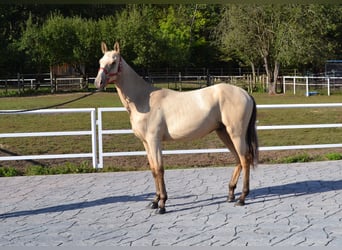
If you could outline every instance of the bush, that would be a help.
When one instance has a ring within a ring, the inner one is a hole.
[[[18,171],[15,168],[11,167],[6,167],[2,168],[1,166],[0,171],[0,177],[10,177],[19,175]]]
[[[47,172],[49,172],[47,168],[42,166],[32,166],[28,168],[27,169],[25,175],[45,175],[49,173]]]
[[[34,166],[27,168],[25,175],[52,175],[61,174],[82,173],[91,173],[97,171],[91,167],[87,162],[83,162],[79,164],[67,163],[63,165],[56,166],[50,167],[38,166]]]
[[[342,160],[342,154],[338,153],[329,153],[325,155],[328,160]]]
[[[309,155],[305,153],[306,154],[301,154],[293,156],[291,156],[284,158],[284,163],[288,163],[305,162],[310,162],[308,161],[312,160],[310,156]]]

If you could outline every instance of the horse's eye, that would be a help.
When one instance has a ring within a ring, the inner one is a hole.
[[[117,59],[115,56],[113,59],[112,65],[114,65]]]

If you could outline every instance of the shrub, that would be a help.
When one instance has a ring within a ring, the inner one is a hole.
[[[328,160],[342,160],[342,154],[338,153],[329,153],[325,155]]]
[[[309,162],[311,159],[311,157],[306,153],[302,154],[296,155],[295,156],[291,156],[284,158],[284,163],[288,163],[305,162]]]
[[[0,167],[0,177],[10,177],[19,175],[18,171],[15,168],[11,167],[3,167],[5,168]]]

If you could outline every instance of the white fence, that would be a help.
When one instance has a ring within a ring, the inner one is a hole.
[[[283,89],[284,95],[286,92],[286,85],[290,85],[293,89],[293,93],[295,96],[296,92],[296,89],[300,86],[305,86],[305,90],[306,96],[309,96],[313,94],[317,94],[317,92],[315,91],[310,91],[310,88],[326,88],[327,94],[330,97],[332,84],[334,88],[341,88],[342,90],[342,77],[315,77],[307,76],[303,77],[299,76],[283,76]],[[334,83],[337,81],[339,83]]]
[[[0,116],[5,114],[8,115],[14,115],[37,114],[44,114],[67,113],[90,113],[90,123],[91,125],[89,130],[79,131],[61,131],[41,132],[19,133],[0,133],[0,138],[11,138],[34,137],[64,136],[81,136],[86,135],[91,136],[92,150],[91,152],[74,154],[56,154],[34,155],[8,156],[0,156],[0,161],[23,160],[51,159],[74,158],[92,158],[92,163],[95,168],[97,164],[97,151],[96,128],[96,117],[95,108],[81,108],[77,109],[50,109],[27,111],[22,112],[19,110],[0,110]]]
[[[129,134],[134,132],[129,129],[103,130],[102,125],[102,112],[121,112],[126,111],[124,108],[119,107],[115,108],[98,108],[98,123],[99,155],[99,160],[98,169],[103,167],[103,157],[128,156],[137,156],[146,155],[146,151],[133,151],[111,152],[103,152],[102,135],[109,134]],[[291,104],[257,105],[257,109],[270,109],[293,108],[330,108],[337,107],[342,108],[342,103],[328,103],[324,104]],[[334,124],[316,124],[294,125],[283,125],[261,126],[257,126],[258,131],[259,130],[292,129],[315,128],[342,128],[342,123],[338,123]],[[276,146],[264,147],[260,147],[260,151],[284,150],[303,149],[333,148],[342,147],[342,140],[340,144],[325,144],[303,145]],[[188,154],[211,153],[216,153],[229,152],[228,148],[220,148],[216,149],[194,149],[172,150],[163,150],[163,154]]]
[[[117,107],[115,108],[97,108],[97,120],[95,116],[95,109],[91,108],[87,109],[64,109],[40,110],[24,112],[14,114],[37,114],[60,113],[73,113],[86,112],[90,113],[91,129],[84,131],[43,132],[27,133],[0,133],[0,138],[17,137],[46,136],[61,136],[84,135],[91,135],[92,152],[88,153],[70,154],[39,155],[13,156],[0,156],[0,161],[11,160],[49,159],[70,158],[82,158],[91,157],[93,166],[95,168],[103,168],[103,161],[104,157],[133,156],[147,155],[145,151],[132,151],[110,152],[103,152],[103,135],[116,134],[131,134],[134,132],[130,129],[123,129],[107,130],[103,129],[103,121],[102,114],[105,112],[127,112],[123,107]],[[324,104],[285,104],[263,105],[257,105],[258,110],[263,109],[316,108],[342,108],[342,103],[326,103]],[[258,130],[300,129],[307,128],[342,128],[342,123],[335,123],[331,124],[318,124],[284,125],[261,126],[257,126]],[[342,147],[342,140],[341,143],[333,144],[294,145],[282,146],[259,147],[261,151],[285,150],[308,149],[331,148],[337,148]],[[162,154],[188,154],[229,152],[227,148],[220,148],[212,149],[194,149],[172,150],[164,150]],[[8,111],[0,111],[0,115],[3,114]],[[98,128],[96,134],[96,123]]]

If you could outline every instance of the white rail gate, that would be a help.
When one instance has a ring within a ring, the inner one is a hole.
[[[126,110],[122,107],[116,107],[112,108],[97,108],[97,120],[96,117],[96,109],[92,108],[76,109],[62,109],[40,110],[31,111],[16,113],[14,114],[40,114],[63,113],[90,113],[90,118],[91,126],[89,130],[79,131],[66,131],[44,132],[20,133],[0,133],[0,138],[18,137],[55,136],[63,136],[86,135],[91,136],[92,152],[88,152],[75,154],[71,153],[67,154],[37,155],[9,156],[0,156],[0,161],[19,160],[48,159],[73,158],[92,158],[92,164],[94,168],[103,168],[103,161],[104,157],[133,156],[147,155],[145,151],[132,151],[110,152],[104,152],[103,147],[103,135],[116,134],[131,134],[134,132],[130,129],[121,129],[107,130],[103,129],[103,118],[102,114],[105,112],[125,112]],[[262,109],[317,108],[342,108],[342,103],[326,103],[324,104],[284,104],[262,105],[257,105],[257,110]],[[342,128],[342,123],[334,123],[332,124],[310,124],[288,125],[256,126],[258,130],[300,129],[307,128],[311,129],[318,128]],[[342,139],[341,143],[333,144],[292,145],[282,146],[276,146],[260,147],[260,151],[286,150],[307,149],[332,148],[342,148]],[[216,153],[229,152],[227,148],[213,148],[209,149],[192,149],[170,150],[163,150],[163,154],[188,154],[211,153]],[[0,111],[0,114],[9,114],[7,109],[6,111]]]

